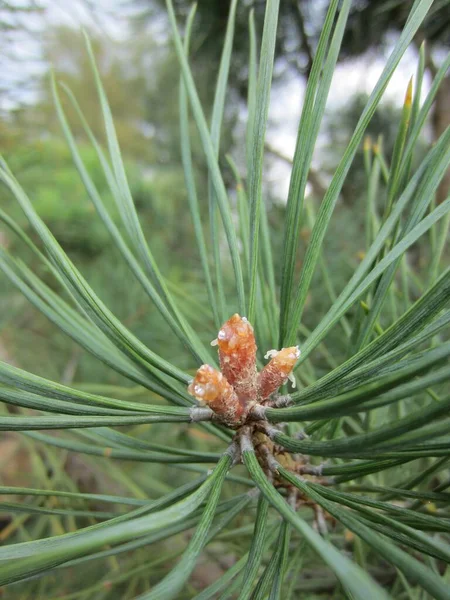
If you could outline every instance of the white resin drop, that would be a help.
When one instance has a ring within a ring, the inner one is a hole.
[[[292,373],[291,372],[288,376],[288,380],[290,381],[293,388],[296,388],[296,382],[295,375]]]

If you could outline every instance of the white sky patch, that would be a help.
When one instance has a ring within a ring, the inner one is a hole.
[[[371,94],[379,79],[398,36],[390,36],[386,51],[369,52],[360,57],[337,64],[330,88],[325,114],[336,111],[347,103],[351,97],[361,93]],[[292,74],[289,79],[274,85],[271,96],[267,137],[269,144],[291,159],[294,153],[298,126],[301,113],[306,85],[296,74]],[[411,47],[404,54],[385,91],[381,103],[388,103],[400,108],[403,104],[408,83],[412,75],[415,77],[418,61],[418,54],[415,48]],[[277,159],[272,161],[269,171],[269,184],[274,195],[283,203],[287,201],[291,168],[285,161]],[[422,102],[430,86],[430,80],[427,73],[425,74],[422,90]]]
[[[40,0],[39,5],[46,9],[44,17],[28,16],[27,24],[37,31],[35,35],[17,39],[12,45],[10,54],[19,56],[21,64],[20,75],[22,79],[28,75],[32,77],[43,73],[48,66],[42,60],[42,50],[41,35],[47,25],[66,25],[76,29],[85,26],[109,37],[112,43],[126,43],[131,33],[129,17],[131,13],[117,0]],[[267,141],[284,155],[292,157],[294,153],[297,131],[307,82],[292,70],[273,85],[271,96]],[[348,60],[337,65],[330,88],[325,115],[335,111],[346,104],[351,97],[359,93],[370,93],[375,86],[398,37],[396,34],[387,34],[385,49],[367,53],[360,57]],[[418,59],[417,51],[411,47],[405,53],[389,83],[382,101],[400,107],[403,102],[408,81],[416,71]],[[291,168],[284,160],[273,159],[265,176],[273,195],[281,202],[285,202],[287,198]],[[151,38],[163,41],[166,37],[167,24],[161,13],[155,13],[146,30]],[[18,69],[4,69],[0,76],[2,87],[14,86],[18,75]],[[35,98],[32,87],[19,89],[19,101],[32,102]],[[8,110],[14,107],[15,98],[0,98],[0,108]],[[320,134],[313,163],[317,166],[317,159],[323,139]],[[423,88],[424,95],[428,90],[430,83],[426,73]],[[274,70],[283,70],[282,61],[278,61]]]
[[[42,3],[46,6],[47,17],[52,24],[57,25],[66,25],[76,29],[84,26],[92,28],[118,41],[126,39],[130,31],[127,12],[120,8],[119,3],[111,0],[75,0],[71,1],[63,0],[46,0]]]

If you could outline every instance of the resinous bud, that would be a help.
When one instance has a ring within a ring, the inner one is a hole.
[[[276,391],[289,379],[293,380],[293,385],[295,385],[292,372],[297,361],[300,355],[300,349],[296,346],[285,348],[279,351],[271,350],[266,354],[266,358],[272,357],[270,361],[264,368],[259,375],[259,395],[262,400],[268,398],[272,393]]]
[[[244,414],[244,405],[239,399],[233,388],[221,372],[208,365],[204,364],[198,370],[193,380],[188,387],[188,392],[198,400],[201,404],[205,404],[209,406],[223,422],[231,426],[239,424]]]
[[[228,320],[223,324],[218,333],[217,340],[218,351],[221,370],[228,381],[234,388],[240,399],[248,402],[256,400],[257,394],[257,378],[256,355],[257,348],[255,340],[253,328],[246,318],[236,313]]]

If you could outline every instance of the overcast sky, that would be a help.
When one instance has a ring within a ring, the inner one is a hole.
[[[129,34],[129,28],[126,11],[117,9],[124,6],[124,0],[39,0],[39,5],[46,9],[45,20],[55,25],[62,24],[78,28],[86,25],[98,30],[110,37],[112,42],[124,42]],[[305,82],[293,73],[273,87],[270,108],[270,119],[272,124],[268,132],[268,138],[271,144],[287,155],[292,155],[295,147],[296,131],[303,101]],[[347,61],[337,66],[333,79],[326,109],[331,111],[346,103],[353,94],[372,91],[384,67],[388,55],[395,42],[393,37],[383,56],[380,52]],[[27,17],[27,26],[37,33],[21,37],[8,47],[11,55],[20,57],[22,68],[2,68],[1,88],[7,87],[20,79],[25,81],[28,74],[33,76],[46,67],[40,62],[41,40],[39,19],[35,17]],[[390,102],[398,106],[402,105],[407,85],[411,76],[415,74],[417,63],[417,53],[411,48],[405,54],[385,93],[384,101]],[[289,166],[276,160],[269,175],[280,186],[279,193],[281,197],[285,197],[287,193]],[[0,102],[0,108],[7,109],[14,105],[14,99],[3,93]],[[18,88],[20,100],[33,98],[33,94],[25,85]],[[423,88],[425,94],[430,84],[426,77]],[[155,23],[155,29],[160,28],[162,23]]]
[[[132,3],[126,3],[122,0],[38,0],[38,5],[45,8],[45,20],[55,25],[62,24],[78,28],[85,25],[98,29],[117,42],[126,40],[129,30],[127,15],[130,15],[131,8],[123,9],[125,5],[130,7]],[[389,48],[383,57],[379,52],[376,56],[367,55],[338,65],[333,80],[328,103],[333,106],[345,103],[352,94],[363,91],[370,93],[383,69],[387,57],[389,53]],[[298,116],[304,84],[297,78],[283,82],[283,103],[277,103],[281,90],[275,89],[272,102],[273,116],[283,118],[288,114],[293,117]],[[39,18],[25,16],[27,26],[36,31],[35,37],[20,38],[16,45],[10,48],[10,54],[15,53],[23,59],[23,67],[33,73],[39,68],[37,59],[40,53]],[[416,53],[410,48],[406,53],[388,87],[385,98],[401,106],[408,79],[415,73],[417,61]],[[4,72],[0,77],[5,78]]]

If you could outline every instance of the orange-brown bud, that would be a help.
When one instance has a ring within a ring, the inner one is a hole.
[[[233,388],[221,372],[208,365],[204,364],[198,370],[195,377],[188,387],[188,392],[201,402],[207,404],[216,414],[222,421],[229,425],[235,425],[240,423],[245,411],[245,406],[239,399]]]
[[[259,376],[259,391],[261,399],[266,399],[282,385],[287,381],[291,374],[296,362],[300,355],[300,351],[297,346],[285,348],[278,352],[274,350],[270,351],[266,354],[266,358],[272,356],[270,361],[261,372]]]
[[[237,394],[241,400],[246,401],[256,400],[257,391],[256,344],[252,326],[245,317],[241,317],[235,313],[229,320],[224,323],[218,333],[217,340],[214,340],[213,345],[218,345],[220,365],[222,372],[228,381],[234,388]]]

